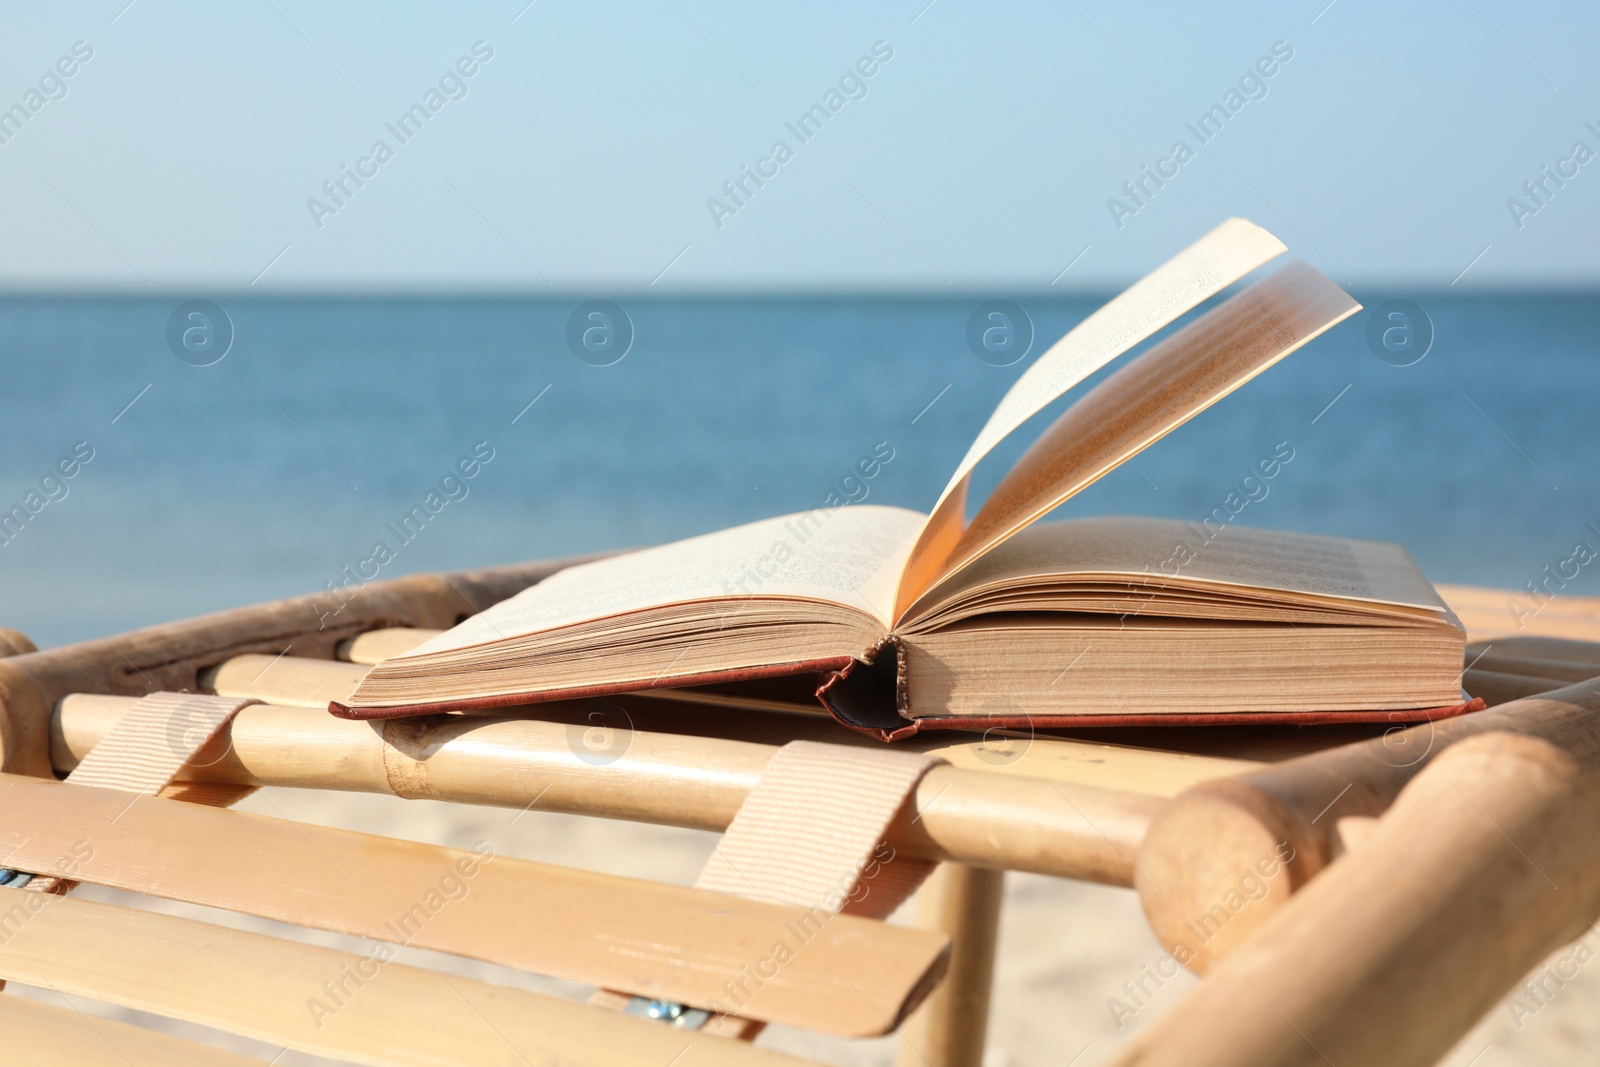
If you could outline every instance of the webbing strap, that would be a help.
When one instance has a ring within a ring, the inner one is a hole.
[[[154,794],[224,808],[253,793],[255,787],[218,783],[173,783],[173,779],[242,707],[261,702],[255,699],[157,691],[138,700],[97,743],[66,778],[69,783],[143,794]],[[76,883],[55,875],[36,875],[21,888],[60,895],[69,892]]]
[[[946,761],[916,753],[795,741],[781,747],[739,809],[694,884],[695,888],[717,891],[765,903],[805,907],[829,915],[841,912],[883,920],[908,898],[933,870],[935,862],[898,855],[885,840],[886,831],[928,770]],[[711,1018],[703,1028],[727,1037],[753,1039],[763,1027],[750,1020],[721,1015]],[[592,995],[590,1003],[623,1009],[634,999],[626,995],[603,989]]]
[[[933,862],[898,855],[884,841],[885,832],[924,774],[943,760],[915,753],[795,741],[780,748],[743,804],[695,883],[696,887],[723,892],[768,903],[793,905],[884,919],[915,890],[933,869]]]
[[[149,694],[137,701],[90,751],[67,777],[69,783],[154,795],[170,783],[181,768],[192,760],[241,707],[259,703],[257,699],[165,692]]]

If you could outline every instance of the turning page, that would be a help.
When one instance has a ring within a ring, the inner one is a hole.
[[[1316,269],[1297,260],[1223,303],[1119,369],[1056,420],[1007,474],[934,571],[933,583],[949,576],[1311,340],[1359,309],[1360,305]]]
[[[1241,218],[1229,219],[1094,312],[1037,359],[1003,397],[946,486],[912,550],[894,601],[897,615],[936,580],[941,565],[961,535],[970,473],[993,447],[1054,400],[1129,349],[1233,283],[1287,250],[1285,245],[1267,231]]]

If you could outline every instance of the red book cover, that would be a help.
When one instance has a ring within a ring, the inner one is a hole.
[[[898,710],[898,656],[880,656],[874,663],[845,659],[780,664],[671,679],[671,683],[605,685],[529,694],[381,708],[353,709],[339,702],[330,702],[329,711],[339,718],[373,720],[461,711],[476,711],[556,701],[612,696],[661,688],[727,687],[734,696],[740,691],[766,696],[766,690],[750,683],[815,679],[814,695],[821,707],[841,725],[888,743],[929,730],[965,730],[1150,726],[1299,725],[1367,723],[1400,725],[1447,718],[1483,709],[1483,700],[1469,699],[1457,704],[1431,708],[1361,711],[1237,713],[1213,712],[1112,715],[1081,715],[1068,710],[1051,715],[909,717]],[[784,696],[793,699],[796,685],[779,689]]]

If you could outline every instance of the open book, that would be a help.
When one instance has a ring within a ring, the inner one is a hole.
[[[1286,250],[1274,236],[1244,220],[1231,218],[1095,312],[1038,358],[1001,400],[929,514],[869,504],[819,508],[569,568],[373,669],[335,714],[372,718],[674,687],[701,687],[795,674],[817,674],[823,705],[851,725],[890,737],[932,726],[1272,721],[1393,721],[1459,712],[1465,631],[1399,546],[1238,528],[1228,507],[1201,523],[1142,518],[1101,518],[1038,524],[1034,520],[1360,308],[1341,288],[1304,263],[1292,261],[1154,343],[1077,400],[1037,440],[967,522],[970,473],[992,448],[1051,402],[1125,352]]]

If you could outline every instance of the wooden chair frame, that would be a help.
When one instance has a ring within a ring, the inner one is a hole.
[[[1291,878],[1250,921],[1232,925],[1193,962],[1198,970],[1259,942],[1301,907],[1299,892],[1395,803],[1427,764],[1457,740],[1507,731],[1575,752],[1569,792],[1580,789],[1600,762],[1600,692],[1590,683],[1536,696],[1600,671],[1600,645],[1590,655],[1575,641],[1537,642],[1486,648],[1467,675],[1470,690],[1516,701],[1489,713],[1344,745],[1364,731],[1117,731],[1024,738],[1027,759],[1008,760],[970,737],[924,736],[913,746],[949,761],[928,774],[888,837],[909,855],[943,861],[922,895],[919,923],[952,941],[948,971],[910,1020],[908,1061],[940,1067],[978,1063],[983,1048],[1003,871],[1017,870],[1138,888],[1155,930],[1166,940],[1266,845],[1292,841]],[[138,696],[150,691],[210,691],[257,698],[183,775],[187,781],[338,789],[583,814],[713,830],[724,829],[780,744],[800,738],[876,746],[820,717],[699,708],[692,716],[662,699],[640,696],[616,701],[632,730],[626,756],[597,765],[572,758],[571,732],[587,722],[581,702],[480,715],[364,723],[333,719],[322,708],[363,669],[347,661],[360,638],[377,630],[446,628],[576,560],[369,582],[330,615],[326,596],[307,596],[228,611],[42,652],[13,635],[0,662],[0,805],[24,824],[46,809],[65,820],[69,794],[27,781],[70,771]],[[1543,617],[1548,633],[1600,635],[1600,607],[1571,598]],[[1454,590],[1463,618],[1485,630],[1504,625],[1484,591]],[[570,1047],[583,1046],[582,1027],[552,1021],[548,1004],[521,1005]],[[1180,1007],[1171,1039],[1151,1038],[1139,1055],[1186,1049],[1193,1040]],[[70,899],[49,914],[89,928],[112,920]],[[1516,933],[1517,961],[1565,930],[1567,925]],[[633,1030],[604,1040],[621,1057],[652,1046],[653,1034]],[[195,811],[194,827],[234,827],[243,816]],[[1450,1016],[1418,1056],[1473,1019]],[[1415,761],[1384,756],[1425,739],[1429,749]],[[710,1037],[706,1055],[742,1063],[741,1055]],[[51,961],[34,959],[15,977],[48,975]],[[1257,1063],[1297,1062],[1288,1051],[1268,1049]],[[180,942],[195,932],[180,928],[146,933]],[[60,1030],[27,1009],[38,1036]],[[1339,870],[1363,874],[1358,852]],[[129,887],[182,895],[146,880]],[[1483,988],[1518,978],[1495,971]],[[1306,1004],[1337,1003],[1312,989]],[[233,1062],[196,1051],[193,1062]],[[135,822],[153,800],[130,806]],[[78,975],[79,989],[97,988],[91,977]],[[700,904],[683,901],[686,923]],[[405,974],[422,989],[428,973]],[[273,950],[253,943],[238,953]],[[315,747],[293,743],[314,733]],[[22,852],[35,865],[50,857]],[[57,931],[70,944],[73,925]]]

